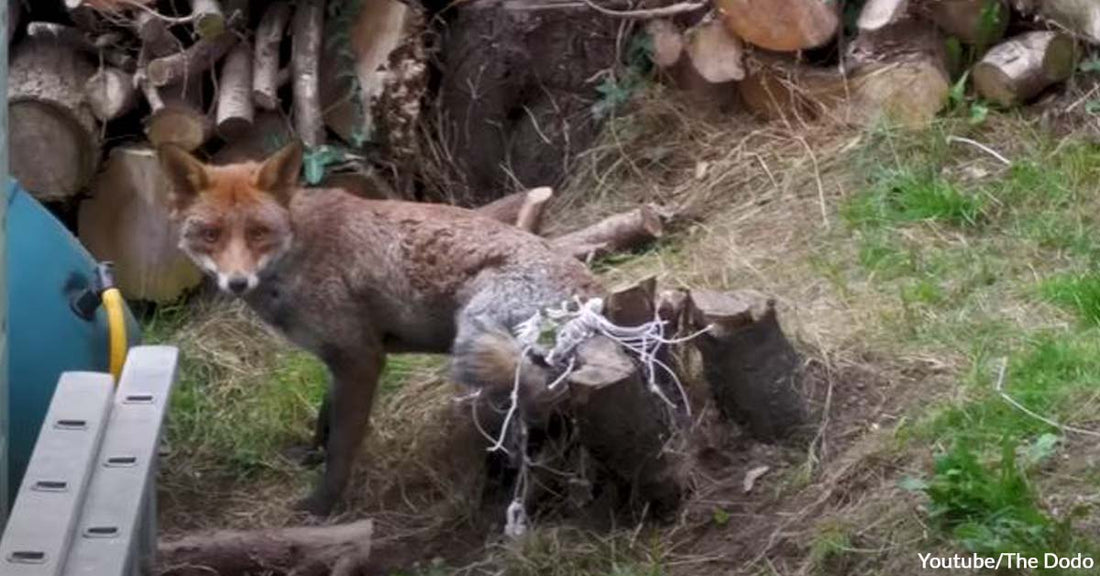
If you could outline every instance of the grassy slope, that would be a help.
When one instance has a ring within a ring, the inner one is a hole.
[[[593,191],[606,209],[616,203],[602,187],[630,181],[641,190],[615,190],[622,197],[668,198],[702,190],[711,209],[705,222],[638,256],[605,263],[600,271],[609,282],[656,272],[663,281],[725,288],[751,286],[780,296],[785,323],[806,353],[831,369],[858,364],[905,385],[884,390],[893,398],[888,417],[861,423],[827,449],[819,441],[795,450],[806,460],[772,480],[767,511],[811,510],[804,526],[771,533],[753,554],[722,554],[722,535],[741,535],[729,521],[730,504],[694,503],[693,511],[703,510],[701,525],[595,535],[562,526],[544,526],[523,542],[489,548],[486,561],[466,573],[645,576],[670,573],[762,573],[875,574],[915,572],[917,552],[1063,551],[1100,553],[1092,495],[1100,482],[1089,435],[1069,434],[1011,406],[995,390],[998,381],[1012,398],[1046,418],[1085,429],[1100,430],[1096,407],[1100,382],[1100,221],[1100,150],[1083,144],[1054,142],[1018,119],[994,117],[984,129],[948,122],[925,134],[827,134],[812,147],[743,132],[722,140],[722,125],[706,133],[693,126],[692,141],[658,151],[642,121],[620,125],[611,158],[593,158]],[[249,525],[290,521],[284,507],[313,477],[279,455],[284,446],[307,439],[312,411],[323,384],[323,371],[314,360],[265,335],[240,311],[222,306],[178,317],[161,315],[150,338],[183,343],[186,361],[182,385],[175,399],[164,478],[167,523],[176,530],[215,523]],[[386,475],[407,470],[396,452],[414,452],[432,437],[408,429],[427,426],[408,405],[446,403],[447,392],[427,392],[441,370],[439,359],[391,360],[369,453],[387,455],[362,481],[372,490],[383,490]],[[1014,161],[1010,168],[965,145],[948,143],[947,134],[964,134],[994,145]],[[856,469],[876,469],[879,482],[847,483],[841,498],[830,481]],[[434,496],[410,502],[399,513],[424,512],[449,489],[448,480],[433,476]],[[736,165],[732,144],[748,142],[749,160]],[[417,569],[422,574],[447,574],[453,570],[440,566]],[[834,406],[834,429],[842,423],[843,409]]]

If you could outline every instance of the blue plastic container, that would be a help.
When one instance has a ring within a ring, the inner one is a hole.
[[[71,304],[74,298],[91,286],[95,276],[96,261],[64,226],[35,199],[13,182],[6,191],[7,223],[9,382],[10,417],[9,421],[8,504],[14,498],[60,374],[72,370],[108,371],[108,330],[104,311],[100,306],[92,319],[86,320],[76,313]],[[137,324],[127,309],[128,332],[131,345],[137,344],[140,338]]]

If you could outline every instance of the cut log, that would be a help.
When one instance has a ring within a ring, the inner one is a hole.
[[[684,51],[684,40],[683,35],[677,26],[670,20],[657,19],[646,22],[645,31],[649,36],[652,47],[652,60],[659,68],[670,68],[679,61]]]
[[[855,96],[851,104],[852,119],[870,125],[882,122],[910,129],[922,129],[928,127],[938,113],[946,107],[951,89],[949,78],[941,62],[928,58],[917,60],[897,62],[862,69],[851,82]]]
[[[841,108],[850,95],[844,76],[834,68],[826,69],[815,68],[777,59],[766,58],[756,55],[748,65],[749,71],[745,79],[737,84],[737,90],[745,107],[756,115],[769,120],[780,120],[788,123],[801,122],[827,117],[840,121],[845,119],[845,111]]]
[[[805,423],[807,416],[806,404],[801,394],[801,360],[779,326],[774,300],[754,291],[746,290],[729,293],[698,290],[691,292],[688,313],[693,329],[701,330],[709,327],[709,331],[693,340],[701,353],[706,379],[719,409],[723,415],[743,424],[756,437],[767,440],[780,439],[795,431]]]
[[[191,16],[195,30],[200,38],[214,38],[225,32],[226,28],[225,18],[218,0],[191,0]]]
[[[1042,16],[1062,26],[1067,30],[1094,44],[1100,44],[1100,3],[1087,0],[1039,0],[1039,12]]]
[[[78,216],[78,232],[81,241],[97,259],[114,261],[116,265],[116,281],[127,298],[157,302],[169,302],[178,299],[185,291],[198,285],[202,274],[178,248],[178,227],[172,222],[169,195],[172,186],[162,172],[154,150],[146,147],[125,146],[114,149],[91,187],[92,196],[80,204]]]
[[[118,118],[132,109],[137,102],[137,89],[132,75],[113,67],[103,67],[92,76],[86,83],[84,89],[85,97],[94,115],[100,120],[105,122]]]
[[[269,112],[263,111],[256,115],[252,124],[246,131],[217,151],[212,158],[214,164],[221,165],[245,162],[256,162],[264,160],[290,142],[293,137],[293,129],[288,120],[284,115],[278,112]]]
[[[661,400],[649,390],[633,360],[612,340],[603,336],[596,336],[579,345],[576,356],[579,367],[569,377],[570,404],[574,413],[580,441],[590,454],[616,478],[629,486],[630,501],[640,508],[647,503],[654,515],[663,516],[677,507],[682,496],[676,458],[664,447],[671,437],[669,412]]]
[[[254,112],[252,93],[252,49],[246,41],[241,41],[231,50],[224,60],[219,79],[219,87],[216,117],[216,125],[219,136],[227,140],[232,140],[240,136],[253,124]]]
[[[1004,0],[939,0],[927,3],[925,9],[932,20],[949,35],[957,38],[964,43],[984,48],[991,46],[1003,37],[1009,23],[1010,11]]]
[[[324,0],[303,0],[297,4],[293,19],[292,65],[295,127],[297,133],[306,147],[313,148],[324,143],[325,134],[319,90],[320,53],[324,19]]]
[[[858,30],[862,33],[876,32],[888,26],[898,23],[907,16],[909,5],[909,0],[868,0],[861,10],[857,23]]]
[[[1035,31],[1014,37],[991,49],[974,68],[972,76],[976,90],[985,98],[1002,106],[1009,107],[1023,103],[1036,96],[1052,84],[1065,80],[1073,73],[1076,59],[1074,39],[1067,35],[1050,31]]]
[[[80,29],[50,22],[32,22],[27,25],[27,36],[31,39],[64,43],[70,47],[102,59],[105,63],[123,70],[130,73],[135,69],[136,61],[125,49],[117,46],[117,34],[102,34],[93,40]]]
[[[552,239],[551,243],[558,249],[567,251],[579,259],[585,260],[610,253],[636,249],[661,237],[663,233],[663,224],[657,211],[648,206],[643,206],[627,212],[611,216],[589,227]]]
[[[283,528],[252,531],[219,531],[204,535],[197,535],[159,544],[157,552],[160,576],[208,576],[215,573],[224,576],[242,576],[246,574],[288,573],[297,576],[356,576],[366,570],[374,526],[370,519],[352,523],[328,526]]]
[[[188,151],[196,150],[208,140],[213,130],[211,120],[191,95],[197,91],[178,87],[167,87],[161,90],[145,91],[146,97],[153,111],[146,121],[145,130],[147,138],[156,146],[168,143],[176,144]]]
[[[238,41],[237,35],[229,32],[210,38],[202,38],[184,50],[168,56],[159,57],[152,60],[145,66],[145,74],[154,87],[160,87],[180,83],[199,76],[204,72],[208,70],[230,50]]]
[[[706,20],[687,32],[687,51],[692,65],[702,78],[712,83],[719,83],[744,79],[745,73],[742,63],[743,50],[740,40],[731,34],[720,20]]]
[[[50,201],[63,200],[79,192],[92,177],[99,159],[100,145],[95,119],[84,98],[84,87],[95,71],[93,64],[83,53],[64,43],[42,40],[29,39],[19,44],[11,57],[8,80],[8,147],[11,174],[39,199]]]
[[[356,147],[368,141],[376,142],[389,151],[395,164],[404,169],[417,160],[417,129],[421,99],[427,87],[423,37],[423,16],[417,9],[398,0],[366,0],[361,2],[357,13],[350,14],[349,43],[327,42],[321,77],[321,97],[326,125],[343,140]],[[349,26],[340,22],[331,22],[330,27]],[[346,74],[350,69],[355,75]]]
[[[733,34],[746,42],[768,50],[788,52],[818,47],[827,43],[836,36],[840,24],[836,3],[830,0],[717,0],[716,4],[724,13],[724,21]]]
[[[537,235],[540,229],[542,212],[545,205],[553,196],[553,190],[548,187],[541,187],[530,190],[516,193],[506,196],[491,203],[477,208],[478,212],[491,218],[517,227]]]
[[[280,47],[291,12],[289,3],[280,1],[272,4],[265,11],[256,31],[255,50],[253,65],[252,91],[254,103],[263,110],[274,110],[279,107],[278,92],[278,76],[280,61]]]

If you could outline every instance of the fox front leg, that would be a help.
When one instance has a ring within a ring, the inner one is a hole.
[[[298,507],[318,516],[328,515],[341,497],[349,479],[356,455],[367,431],[375,388],[384,365],[384,356],[380,348],[375,352],[351,354],[335,353],[324,359],[334,377],[330,391],[331,397],[327,410],[322,403],[321,422],[328,421],[330,426],[325,443],[326,450],[324,475],[320,483],[308,498],[299,503]]]

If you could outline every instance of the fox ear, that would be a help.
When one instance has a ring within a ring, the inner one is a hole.
[[[209,178],[204,164],[182,148],[173,144],[163,144],[158,149],[158,158],[161,166],[166,176],[171,183],[173,188],[171,196],[177,209],[186,206],[197,196],[200,191],[208,186]]]
[[[298,186],[303,157],[303,150],[301,142],[295,139],[267,159],[258,170],[255,183],[258,188],[273,194],[287,202]]]

